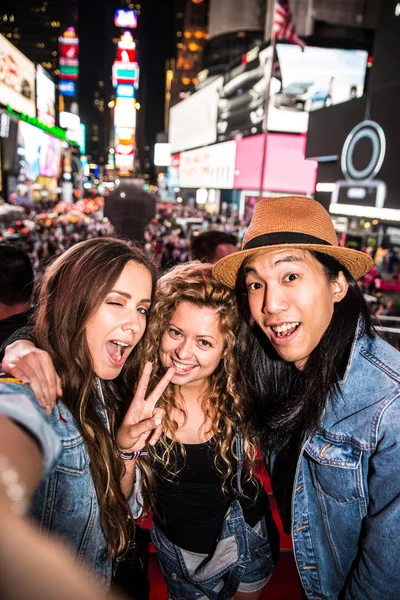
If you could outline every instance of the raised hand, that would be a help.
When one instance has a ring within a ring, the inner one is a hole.
[[[146,395],[152,368],[152,363],[148,362],[144,368],[135,394],[117,434],[117,443],[120,450],[124,452],[132,452],[142,450],[147,443],[154,445],[160,437],[162,432],[162,421],[165,415],[165,411],[160,408],[156,408],[156,404],[170,382],[176,370],[173,367],[169,368],[150,395],[146,399]]]

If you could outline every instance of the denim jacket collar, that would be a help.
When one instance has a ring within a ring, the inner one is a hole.
[[[362,339],[365,333],[366,329],[364,318],[360,315],[358,320],[356,329],[348,361],[345,372],[343,377],[339,383],[344,384],[350,371],[351,367],[354,357],[358,350]]]

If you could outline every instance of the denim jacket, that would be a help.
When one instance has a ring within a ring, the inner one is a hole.
[[[89,458],[83,439],[76,426],[73,417],[66,407],[60,402],[50,416],[46,416],[28,385],[12,383],[2,383],[0,378],[0,413],[20,424],[36,438],[41,446],[43,462],[43,474],[40,484],[31,504],[31,514],[38,523],[44,532],[53,532],[64,537],[74,553],[78,564],[85,564],[93,571],[97,581],[106,588],[110,587],[112,564],[106,553],[107,549],[106,540],[101,528],[99,506],[91,474]],[[134,490],[130,504],[135,517],[137,509]]]
[[[303,442],[297,466],[292,501],[292,534],[295,557],[302,584],[310,600],[400,600],[400,353],[377,336],[371,339],[364,333],[364,322],[360,319],[346,372],[340,384],[341,395],[330,397],[318,431]]]

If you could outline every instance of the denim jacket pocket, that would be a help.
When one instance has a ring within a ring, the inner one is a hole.
[[[63,450],[55,470],[55,474],[57,481],[57,492],[55,498],[55,507],[59,510],[68,513],[82,512],[82,509],[91,503],[94,491],[90,468],[90,461],[81,435],[72,439],[62,440]]]
[[[309,441],[304,450],[312,460],[309,463],[315,487],[320,491],[341,503],[349,503],[363,498],[361,471],[361,462],[362,450],[349,441],[329,439],[317,432]]]

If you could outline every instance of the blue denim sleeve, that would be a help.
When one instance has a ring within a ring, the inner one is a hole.
[[[376,450],[372,456],[369,467],[368,504],[368,512],[365,522],[364,534],[361,539],[359,556],[345,591],[344,600],[398,600],[400,596],[400,538],[399,533],[400,509],[400,396],[398,394],[386,409],[377,424],[378,430],[378,444]]]
[[[135,480],[132,492],[128,500],[128,502],[132,512],[133,518],[136,519],[140,517],[143,511],[143,496],[141,492],[141,474],[140,470],[137,465],[135,468]]]
[[[28,385],[23,385],[11,383],[0,383],[0,413],[22,426],[37,440],[41,447],[43,462],[43,477],[53,470],[58,460],[62,450],[61,441],[49,423],[48,418],[38,403],[31,389]]]

